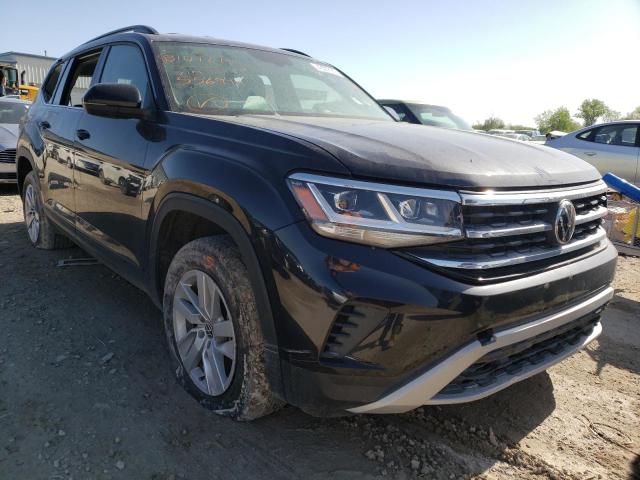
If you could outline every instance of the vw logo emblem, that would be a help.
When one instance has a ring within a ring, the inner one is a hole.
[[[554,233],[556,242],[561,245],[564,245],[570,242],[573,236],[575,229],[576,213],[575,208],[572,202],[565,199],[560,202],[556,216],[554,226]]]

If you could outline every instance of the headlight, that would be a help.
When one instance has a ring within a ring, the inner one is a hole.
[[[348,241],[386,248],[431,244],[463,239],[460,197],[456,192],[405,187],[299,173],[290,176],[288,180],[293,193],[315,231],[321,235]]]

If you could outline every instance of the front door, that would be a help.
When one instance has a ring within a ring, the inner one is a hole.
[[[148,120],[129,118],[111,118],[89,114],[85,111],[82,115],[76,129],[76,169],[75,173],[77,214],[76,227],[79,233],[87,237],[114,261],[123,261],[136,271],[141,263],[145,234],[144,222],[141,218],[142,206],[142,189],[145,176],[144,163],[147,147]],[[119,44],[109,47],[99,83],[123,83],[135,85],[141,93],[142,107],[152,111],[153,99],[150,91],[146,68],[142,54],[137,45]]]

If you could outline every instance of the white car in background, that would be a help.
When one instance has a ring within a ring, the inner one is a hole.
[[[640,120],[628,120],[595,125],[570,133],[558,138],[548,140],[545,145],[573,154],[593,165],[603,174],[610,172],[636,185],[640,185],[639,159],[640,155]]]
[[[521,134],[517,133],[513,132],[515,133],[509,133],[495,134],[495,136],[503,137],[504,138],[508,138],[521,141],[531,141],[531,137],[525,134]]]
[[[537,130],[530,130],[524,129],[526,130],[516,130],[514,133],[527,135],[530,139],[534,140],[536,136],[541,136],[540,132]]]

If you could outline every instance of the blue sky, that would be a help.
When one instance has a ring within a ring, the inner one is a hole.
[[[139,23],[148,24],[163,32],[176,32],[232,39],[276,47],[297,48],[341,68],[375,96],[414,99],[448,106],[471,122],[494,114],[509,122],[532,123],[535,115],[546,109],[566,105],[573,113],[584,98],[599,97],[616,110],[626,113],[640,104],[638,48],[640,44],[640,0],[429,0],[363,1],[355,0],[293,1],[154,1],[30,0],[28,17],[18,13],[21,4],[13,2],[16,22],[4,22],[0,34],[0,51],[14,50],[58,56],[93,36],[121,26]]]

